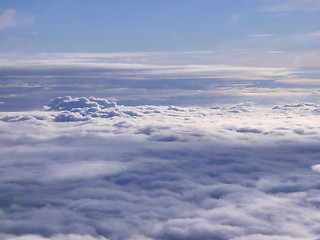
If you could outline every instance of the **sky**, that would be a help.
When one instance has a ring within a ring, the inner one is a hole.
[[[270,51],[308,51],[319,50],[319,2],[314,0],[299,1],[247,0],[240,1],[232,0],[222,1],[196,0],[176,1],[148,1],[144,0],[104,1],[81,1],[68,0],[46,1],[32,0],[27,2],[19,0],[2,0],[0,6],[1,26],[1,51],[48,52],[134,52],[157,51],[203,51],[236,48],[255,49]],[[290,37],[292,41],[284,41]]]
[[[320,76],[320,0],[314,0],[116,0],[27,0],[0,0],[0,240],[186,240],[203,239],[226,240],[319,240],[320,232]]]
[[[144,104],[174,104],[183,105],[221,103],[254,102],[260,104],[269,104],[303,102],[319,102],[320,2],[315,0],[297,1],[250,0],[236,1],[173,1],[60,1],[35,1],[2,0],[0,4],[0,72],[1,88],[0,101],[4,110],[19,110],[40,108],[38,99],[47,102],[54,98],[66,95],[108,97],[125,104],[135,105]]]

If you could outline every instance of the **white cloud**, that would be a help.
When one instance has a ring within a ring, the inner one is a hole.
[[[2,150],[0,154],[0,233],[0,239],[78,240],[127,239],[231,239],[316,239],[319,233],[320,216],[317,211],[320,203],[318,184],[320,177],[318,172],[320,129],[316,123],[319,122],[319,104],[309,103],[288,104],[271,107],[263,107],[248,103],[233,105],[216,105],[207,107],[191,106],[156,106],[152,105],[130,106],[120,105],[107,99],[91,98],[62,97],[53,100],[45,111],[0,113],[0,146]],[[66,122],[56,122],[57,115],[79,113],[86,120]],[[114,111],[116,115],[105,118],[104,113]]]
[[[276,35],[273,34],[254,34],[250,35],[250,37],[272,37]]]
[[[26,18],[17,17],[16,10],[12,9],[7,9],[1,13],[0,14],[0,31],[2,31],[8,28],[10,28],[18,25],[22,25],[29,24],[33,22],[33,17],[24,17]]]
[[[0,16],[0,31],[4,30],[4,29],[12,27],[16,25],[17,24],[15,19],[15,15],[16,11],[13,9],[8,9],[1,13]]]
[[[116,174],[118,174],[126,168],[125,164],[115,162],[107,161],[109,162],[99,161],[92,161],[90,162],[83,162],[69,163],[50,166],[44,177],[50,180],[63,180],[70,179],[74,180],[88,178],[92,178],[102,176],[106,176]]]
[[[260,8],[261,11],[268,12],[290,12],[303,11],[307,12],[320,11],[320,2],[317,0],[306,0],[302,1],[296,0],[286,0],[281,2],[277,1],[268,1],[268,5],[266,5]]]
[[[5,239],[9,240],[107,240],[107,239],[101,236],[97,237],[95,237],[88,235],[80,235],[72,234],[64,235],[60,234],[48,238],[39,236],[37,235],[25,235],[17,237],[10,236],[6,236],[9,237]],[[1,236],[0,234],[0,239],[2,239]]]
[[[24,73],[28,69],[30,76],[39,76],[43,77],[43,74],[52,77],[68,77],[72,71],[73,77],[88,77],[87,74],[93,77],[97,76],[102,77],[111,77],[115,79],[155,79],[164,78],[168,79],[201,78],[223,78],[246,79],[250,80],[263,79],[267,77],[287,76],[293,73],[290,69],[279,67],[258,67],[250,66],[219,64],[181,64],[177,63],[168,65],[165,59],[159,64],[157,58],[162,57],[165,53],[149,53],[148,57],[149,61],[139,57],[144,53],[131,56],[135,58],[135,63],[126,61],[125,55],[119,53],[119,55],[101,54],[85,54],[81,55],[64,54],[40,54],[33,56],[15,56],[17,55],[6,56],[2,61],[2,67],[3,71],[15,72],[15,74]],[[170,54],[168,52],[165,57],[170,58]],[[189,53],[190,56],[197,53]],[[116,62],[114,58],[119,58]],[[206,53],[211,55],[214,53]]]
[[[27,56],[19,54],[2,54],[0,60],[1,86],[4,90],[4,94],[0,95],[0,101],[4,102],[3,109],[14,111],[11,106],[21,106],[17,101],[28,102],[31,109],[36,98],[45,102],[62,95],[107,96],[126,104],[130,101],[131,105],[144,104],[206,104],[216,101],[221,103],[256,100],[262,102],[296,101],[308,101],[312,98],[315,102],[319,97],[319,90],[316,85],[297,85],[293,79],[309,79],[310,84],[318,74],[316,70],[311,74],[310,66],[314,70],[318,63],[319,54],[314,52],[306,54],[282,52],[271,54],[267,51],[241,53],[237,51],[225,52],[192,52],[170,53],[127,53],[99,54],[33,54]],[[78,118],[77,114],[72,114],[64,117],[67,119]],[[15,97],[9,97],[5,92],[15,92]],[[304,68],[298,68],[302,63]]]
[[[317,165],[313,165],[311,168],[313,171],[320,172],[320,164],[315,164]]]

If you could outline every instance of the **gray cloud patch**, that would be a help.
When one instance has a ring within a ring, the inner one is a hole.
[[[298,240],[315,239],[320,235],[319,146],[320,134],[318,109],[320,105],[306,103],[274,107],[261,107],[246,103],[233,106],[185,107],[144,105],[135,107],[120,105],[106,99],[77,97],[61,97],[51,101],[45,111],[19,112],[0,112],[0,147],[0,239],[23,240],[70,239],[74,240],[137,239],[215,239],[219,240],[262,239]]]

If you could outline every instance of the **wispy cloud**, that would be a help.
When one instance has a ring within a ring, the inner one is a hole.
[[[317,0],[306,0],[302,1],[298,0],[294,0],[286,1],[288,0],[284,1],[270,1],[269,4],[264,6],[259,9],[260,11],[269,12],[284,12],[303,11],[309,12],[316,11],[320,11],[320,2]]]
[[[8,9],[1,13],[0,18],[0,31],[1,31],[8,28],[15,26],[17,23],[15,17],[15,13],[17,12],[13,9]]]
[[[34,17],[23,17],[17,16],[16,10],[12,9],[7,9],[0,14],[0,31],[2,31],[6,29],[14,27],[18,25],[23,25],[32,23],[34,21]]]
[[[0,72],[1,86],[4,91],[0,98],[3,108],[10,108],[10,104],[17,104],[17,99],[21,98],[29,102],[32,109],[37,103],[33,101],[35,93],[41,99],[46,99],[66,94],[71,95],[78,94],[85,95],[89,94],[99,97],[107,95],[121,101],[130,101],[132,105],[138,104],[142,102],[150,104],[166,104],[170,102],[175,104],[196,103],[206,103],[214,101],[234,101],[240,98],[254,99],[263,102],[259,97],[264,97],[275,102],[282,98],[298,97],[304,99],[309,96],[318,97],[319,93],[318,85],[313,85],[316,72],[311,76],[303,67],[318,66],[319,53],[313,52],[305,54],[280,51],[259,51],[239,51],[217,52],[141,53],[113,53],[109,54],[71,53],[62,53],[56,54],[48,53],[24,55],[20,54],[0,54]],[[296,84],[298,79],[310,79],[310,81],[303,81],[307,84]],[[15,90],[15,95],[9,95]],[[314,87],[311,92],[310,86]]]
[[[46,70],[49,76],[62,76],[72,71],[73,76],[80,76],[85,73],[89,73],[93,76],[96,74],[101,76],[125,79],[150,79],[166,77],[167,79],[186,78],[216,78],[253,79],[263,79],[267,77],[272,77],[288,75],[293,73],[289,68],[277,67],[269,67],[241,66],[222,64],[212,64],[208,63],[200,64],[179,64],[178,61],[168,65],[166,60],[180,54],[183,58],[183,53],[167,53],[159,63],[158,59],[161,53],[145,54],[145,58],[141,58],[141,54],[131,55],[131,59],[127,61],[127,56],[120,53],[119,55],[113,54],[110,55],[106,54],[80,54],[76,55],[72,54],[63,53],[59,54],[38,54],[26,56],[9,55],[5,58],[0,59],[1,63],[0,69],[4,74],[7,70],[12,73],[14,71],[18,74],[27,71],[31,74],[44,76]],[[195,53],[184,53],[184,56],[192,58]],[[215,53],[208,53],[210,55],[214,57]]]
[[[250,37],[272,37],[276,35],[273,34],[254,34],[250,35]]]

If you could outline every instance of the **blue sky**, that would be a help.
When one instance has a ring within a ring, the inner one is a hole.
[[[223,103],[245,101],[255,102],[260,104],[284,102],[318,102],[320,98],[320,13],[320,2],[315,0],[242,0],[228,0],[224,1],[194,0],[177,1],[157,0],[89,1],[79,0],[35,1],[1,0],[0,5],[0,72],[1,88],[0,101],[2,108],[9,109],[22,104],[35,107],[35,95],[38,104],[47,103],[50,99],[64,95],[109,97],[125,104],[209,104],[218,101]]]
[[[253,48],[271,50],[284,50],[289,51],[319,48],[319,43],[315,43],[311,35],[320,31],[320,5],[318,1],[294,1],[235,0],[219,1],[206,0],[166,1],[127,0],[119,1],[82,1],[63,0],[51,1],[36,1],[2,0],[0,4],[1,23],[0,28],[0,46],[2,51],[63,52],[116,52],[157,51],[182,51],[213,50],[229,48]],[[290,42],[284,40],[287,37],[301,38]]]

